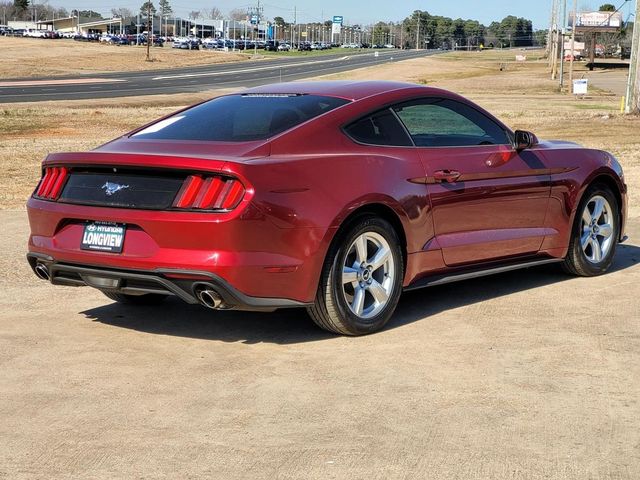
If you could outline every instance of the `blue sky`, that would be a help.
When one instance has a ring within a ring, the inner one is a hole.
[[[293,7],[297,6],[299,20],[303,22],[319,21],[323,18],[328,19],[335,15],[344,15],[346,22],[367,24],[379,20],[401,20],[417,9],[425,10],[434,15],[475,19],[487,25],[492,21],[501,19],[508,15],[522,16],[533,20],[534,28],[548,28],[552,0],[512,0],[508,1],[494,0],[473,1],[469,0],[382,0],[360,0],[356,1],[334,0],[263,0],[264,12],[267,17],[282,16],[288,21],[293,21]],[[234,8],[245,9],[257,3],[244,0],[169,0],[176,14],[186,17],[190,11],[208,8],[215,6],[225,13]],[[125,7],[136,11],[143,2],[142,0],[83,0],[49,0],[50,5],[62,6],[68,9],[92,9],[108,15],[112,8]],[[580,10],[597,9],[601,3],[613,3],[617,6],[624,4],[624,0],[578,0],[578,5]],[[622,10],[625,20],[636,4],[633,0],[628,2]],[[568,5],[572,6],[572,1],[568,0]],[[43,0],[35,0],[39,3]]]

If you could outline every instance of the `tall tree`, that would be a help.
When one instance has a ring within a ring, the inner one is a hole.
[[[159,4],[160,14],[163,17],[167,16],[165,15],[169,15],[174,12],[173,11],[171,6],[169,2],[169,0],[159,0]]]
[[[614,12],[616,11],[616,7],[612,4],[607,3],[605,4],[604,4],[599,7],[599,11],[604,12]]]
[[[101,14],[92,10],[79,10],[81,11],[76,11],[77,15],[77,16],[85,18],[94,18],[101,19],[103,18]]]
[[[14,0],[14,7],[19,11],[17,12],[21,12],[29,8],[29,0]]]
[[[152,1],[148,0],[150,1],[146,1],[141,5],[140,9],[140,13],[141,15],[146,17],[149,11],[150,11],[153,16],[156,12],[156,9]]]

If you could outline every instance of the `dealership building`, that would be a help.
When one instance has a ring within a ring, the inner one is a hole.
[[[252,36],[255,26],[246,21],[222,20],[190,20],[177,17],[161,17],[157,15],[153,19],[152,26],[154,34],[170,36],[183,36],[194,35],[201,38],[216,37],[238,38],[242,36]],[[36,23],[36,29],[51,30],[62,32],[73,32],[81,34],[99,34],[103,33],[120,34],[134,34],[148,31],[148,23],[136,17],[130,17],[126,18],[116,17],[110,19],[73,17],[67,17],[40,21]],[[258,27],[261,36],[266,29],[266,25]]]

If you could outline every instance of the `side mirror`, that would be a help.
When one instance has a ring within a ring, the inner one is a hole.
[[[517,130],[515,133],[515,149],[518,151],[528,149],[538,144],[538,140],[536,136],[532,133],[528,131],[521,130]]]

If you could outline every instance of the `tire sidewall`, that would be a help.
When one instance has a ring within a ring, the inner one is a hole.
[[[358,222],[339,239],[338,244],[328,276],[330,294],[339,314],[344,321],[345,326],[355,335],[370,333],[380,330],[389,320],[397,306],[401,294],[404,275],[404,269],[403,256],[398,237],[392,226],[386,221],[380,218],[370,217]],[[365,232],[372,232],[377,233],[384,237],[390,247],[395,265],[395,273],[394,286],[387,304],[382,311],[372,318],[364,319],[359,317],[352,312],[345,299],[342,290],[342,270],[348,250],[354,240]]]
[[[583,198],[576,213],[573,229],[572,247],[574,256],[580,267],[590,275],[595,276],[605,273],[611,265],[614,257],[620,233],[620,218],[618,202],[615,196],[607,187],[600,185],[595,185],[588,189]],[[610,250],[600,263],[596,264],[592,263],[587,259],[580,242],[581,234],[582,214],[587,205],[594,196],[601,196],[605,198],[611,207],[614,220],[613,231],[612,235],[614,240]]]

